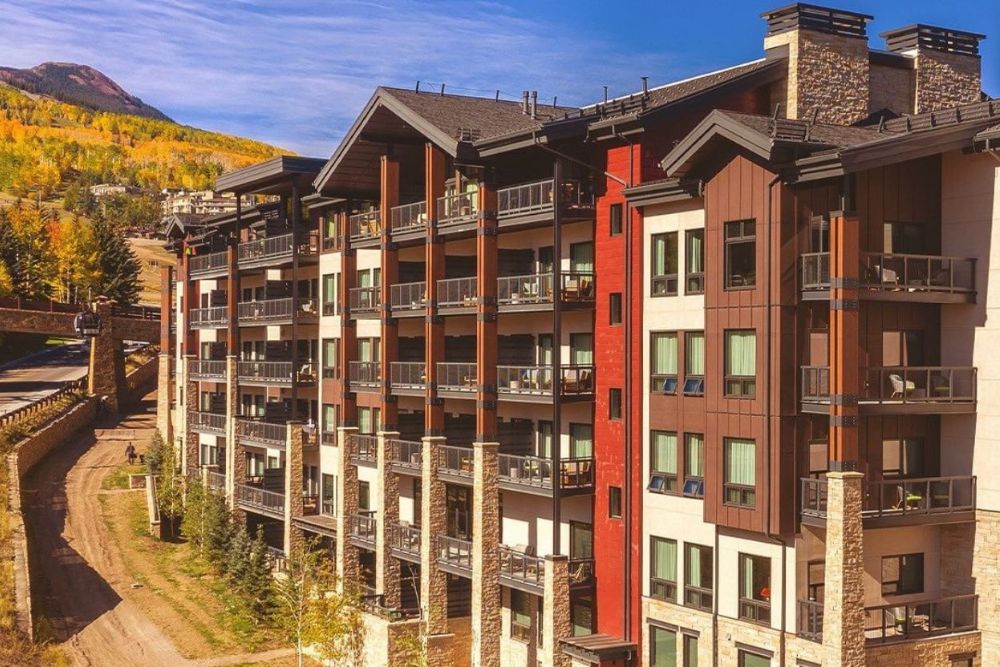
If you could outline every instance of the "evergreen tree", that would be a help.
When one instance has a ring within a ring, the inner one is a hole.
[[[204,534],[204,552],[208,560],[215,568],[217,572],[224,572],[231,542],[234,537],[234,526],[225,500],[221,495],[214,492],[208,492],[205,497],[206,503]]]
[[[164,440],[160,432],[156,430],[151,439],[149,447],[146,454],[146,461],[149,472],[154,475],[160,474],[162,469],[166,447]]]
[[[246,571],[240,585],[241,591],[245,598],[249,612],[255,624],[260,624],[269,617],[273,606],[273,590],[274,580],[271,570],[271,564],[263,534],[263,528],[259,527],[250,547]]]
[[[249,536],[245,528],[239,527],[235,531],[228,547],[224,568],[226,575],[235,588],[239,589],[241,583],[246,576],[249,568],[249,563],[251,544]]]
[[[103,295],[116,300],[120,305],[131,305],[137,302],[139,290],[138,280],[140,269],[139,261],[129,246],[122,231],[101,216],[94,222],[94,237],[98,253],[98,263],[100,274],[95,290],[97,295]]]
[[[181,531],[185,538],[197,547],[199,554],[203,556],[205,552],[205,542],[208,508],[208,493],[203,485],[199,483],[190,483],[187,488],[184,501],[184,514],[181,525]]]

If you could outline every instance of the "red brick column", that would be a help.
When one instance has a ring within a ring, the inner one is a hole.
[[[355,321],[350,317],[349,306],[350,290],[357,285],[357,262],[356,251],[351,247],[348,215],[345,211],[339,215],[339,226],[341,237],[341,271],[339,285],[339,298],[341,305],[339,363],[341,388],[340,397],[340,425],[357,426],[357,405],[354,393],[348,390],[348,372],[351,360],[354,360],[357,354],[357,334]]]
[[[380,403],[382,424],[386,430],[394,430],[398,424],[398,402],[391,392],[390,381],[390,370],[393,362],[398,360],[398,328],[396,320],[392,317],[390,305],[391,286],[399,282],[399,271],[398,250],[391,238],[391,209],[399,203],[399,162],[390,157],[382,155],[380,176],[381,256],[381,283],[380,287],[381,317],[380,349],[381,385]]]
[[[859,271],[860,267],[858,218],[852,213],[834,212],[830,220],[830,278],[829,389],[831,397],[831,413],[829,447],[830,468],[834,470],[856,470],[859,455],[858,432],[858,397],[860,392],[859,349]]]
[[[495,440],[497,428],[496,394],[497,376],[497,252],[496,190],[484,184],[479,189],[479,223],[477,227],[477,286],[478,296],[476,312],[477,359],[478,381],[477,385],[476,430],[477,441],[488,442]]]

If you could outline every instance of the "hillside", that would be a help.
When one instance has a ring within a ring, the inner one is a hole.
[[[165,114],[124,90],[115,82],[101,72],[89,66],[70,63],[47,62],[29,69],[20,69],[0,67],[0,81],[18,89],[34,94],[47,96],[59,101],[95,110],[133,115],[167,121],[171,120]]]

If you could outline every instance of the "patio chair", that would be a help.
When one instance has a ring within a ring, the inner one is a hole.
[[[914,382],[908,380],[904,381],[900,375],[896,374],[889,374],[889,380],[892,387],[892,393],[891,398],[903,398],[910,395],[915,391],[916,387]]]

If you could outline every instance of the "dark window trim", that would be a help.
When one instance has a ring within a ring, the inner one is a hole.
[[[726,221],[722,224],[724,251],[724,291],[739,291],[756,289],[757,284],[756,277],[756,219],[750,218],[746,219]],[[736,285],[732,284],[731,267],[731,247],[736,245],[753,243],[754,261],[754,279],[752,284]],[[740,225],[740,232],[738,236],[728,237],[727,230],[732,225]],[[752,235],[745,234],[745,223],[753,223],[754,231]]]
[[[650,298],[656,298],[677,296],[679,293],[679,273],[667,274],[651,275],[650,280]],[[678,231],[672,231],[652,234],[650,238],[650,265],[652,268],[652,256],[658,239],[673,236],[677,238],[675,245],[679,259],[680,251],[679,247],[680,239],[680,235]]]
[[[623,322],[623,313],[622,292],[611,292],[609,295],[609,326],[620,326]],[[617,311],[614,305],[617,296]]]
[[[736,375],[729,375],[726,371],[729,366],[729,349],[728,340],[730,333],[753,332],[755,345],[755,362],[757,354],[756,346],[757,342],[757,328],[734,328],[723,330],[723,351],[724,355],[723,364],[723,394],[725,398],[743,400],[756,400],[756,376]],[[739,392],[730,392],[730,382],[739,386]]]
[[[650,565],[649,582],[649,596],[654,599],[677,604],[678,576],[676,569],[678,559],[680,555],[680,542],[675,539],[650,535],[649,542],[649,561]],[[655,552],[654,545],[659,541],[673,543],[675,550],[675,565],[674,580],[662,579],[654,576],[655,565],[654,556]],[[657,595],[658,588],[664,592]]]
[[[623,515],[622,506],[622,488],[619,486],[609,485],[608,500],[608,517],[611,519],[622,519]],[[618,507],[616,512],[614,508],[616,503],[613,502],[615,493],[617,490],[617,503]]]
[[[704,228],[684,229],[685,283],[685,295],[696,295],[705,293],[704,254]],[[692,265],[691,258],[690,247],[688,241],[689,237],[693,236],[700,233],[702,241],[702,251],[701,264],[704,270],[697,272],[692,272],[688,269]],[[699,287],[691,288],[693,279]]]
[[[884,569],[885,561],[895,559],[899,560],[898,567],[898,579],[886,581],[882,579],[882,572],[880,569],[880,591],[883,596],[897,596],[918,594],[925,592],[925,578],[926,574],[925,565],[925,552],[913,552],[910,553],[883,555],[880,561],[880,566]],[[919,588],[914,590],[903,590],[902,585],[904,581],[902,563],[902,558],[911,558],[913,557],[919,557],[920,567],[920,575]],[[895,585],[895,590],[886,590],[887,585]]]
[[[618,236],[623,233],[624,221],[624,205],[621,203],[612,203],[609,207],[609,236]]]
[[[744,576],[743,560],[746,558],[767,560],[768,571],[768,588],[770,593],[773,584],[770,580],[770,574],[771,558],[764,556],[738,552],[738,614],[738,619],[769,627],[771,623],[771,601],[773,594],[765,601],[754,598],[742,598],[742,591],[744,587]],[[748,608],[753,610],[753,616],[744,615],[744,610]],[[761,620],[762,612],[766,612],[766,620]]]

